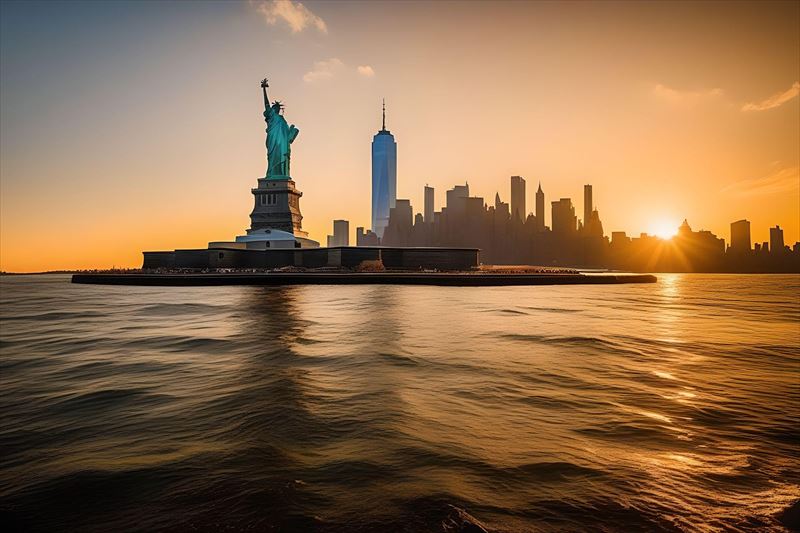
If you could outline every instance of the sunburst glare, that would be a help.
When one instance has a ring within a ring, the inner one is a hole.
[[[666,240],[672,239],[678,232],[678,224],[672,221],[666,220],[660,220],[651,225],[651,233],[660,238]]]

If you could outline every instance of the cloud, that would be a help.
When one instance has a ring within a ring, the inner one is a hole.
[[[800,188],[800,167],[795,166],[778,169],[767,175],[761,177],[744,179],[734,183],[722,189],[723,192],[728,192],[738,196],[757,196],[789,192]]]
[[[347,65],[338,58],[332,58],[314,62],[312,69],[304,74],[303,80],[308,83],[313,83],[330,79],[340,73],[344,73],[349,76],[353,76],[357,73],[360,77],[371,78],[375,76],[374,69],[368,65],[364,65],[353,68]]]
[[[760,102],[750,102],[743,105],[742,110],[746,112],[751,111],[762,111],[778,107],[792,99],[800,94],[800,82],[795,82],[789,89],[781,93],[778,93]]]
[[[315,26],[317,30],[323,33],[327,33],[327,25],[321,18],[312,12],[301,3],[291,0],[250,0],[251,5],[255,6],[256,10],[264,16],[268,24],[275,25],[280,21],[285,22],[291,29],[292,33],[297,33],[302,31],[307,27]]]
[[[722,96],[724,93],[722,89],[717,88],[698,90],[681,90],[672,88],[659,83],[653,86],[652,93],[657,97],[668,101],[675,104],[692,104],[700,101]]]
[[[362,76],[370,78],[375,76],[375,74],[374,70],[371,66],[367,65],[363,65],[365,66],[358,66],[357,68],[357,72]]]
[[[330,58],[329,60],[317,61],[313,64],[313,68],[304,74],[303,80],[308,83],[312,83],[332,78],[336,73],[344,68],[344,64],[339,58]]]

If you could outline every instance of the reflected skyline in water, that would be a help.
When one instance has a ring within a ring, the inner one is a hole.
[[[3,387],[0,486],[4,517],[17,525],[42,529],[229,529],[441,531],[451,505],[463,509],[493,531],[672,530],[781,529],[775,516],[800,498],[798,458],[798,331],[800,276],[660,275],[658,284],[615,286],[494,287],[490,288],[367,286],[159,288],[70,285],[66,276],[0,277],[0,381]]]

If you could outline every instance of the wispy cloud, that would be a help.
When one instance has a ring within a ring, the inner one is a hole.
[[[308,27],[314,27],[319,31],[323,33],[327,33],[327,26],[324,20],[305,7],[302,3],[291,0],[250,0],[250,4],[255,6],[256,10],[264,16],[268,24],[275,25],[280,21],[285,22],[291,29],[292,33],[297,33],[302,31]]]
[[[339,58],[331,58],[327,60],[316,61],[313,65],[312,69],[304,74],[303,80],[308,83],[312,83],[332,78],[336,73],[344,68],[344,64]]]
[[[652,93],[657,97],[675,104],[689,104],[696,103],[700,101],[722,96],[724,93],[722,89],[716,88],[697,90],[682,90],[669,87],[659,83],[652,86]]]
[[[722,189],[723,192],[728,192],[738,196],[757,196],[788,192],[800,189],[800,166],[779,168],[770,173],[762,177],[750,178],[738,181]]]
[[[308,83],[313,83],[331,79],[341,73],[351,77],[358,75],[365,78],[371,78],[375,76],[375,71],[370,65],[363,65],[355,67],[349,66],[339,59],[334,57],[329,59],[314,62],[313,67],[303,75],[303,80]]]
[[[800,82],[795,82],[788,90],[774,95],[760,102],[750,102],[743,105],[742,111],[762,111],[778,107],[796,97],[800,94]]]
[[[375,76],[375,72],[373,68],[371,66],[367,65],[362,65],[364,66],[358,66],[357,68],[357,72],[362,76],[370,78]]]

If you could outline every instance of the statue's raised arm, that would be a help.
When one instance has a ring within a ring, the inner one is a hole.
[[[268,82],[268,81],[265,77],[261,82],[261,86],[263,93],[264,102],[265,110],[269,109],[270,105],[267,93],[267,88],[269,87]]]

